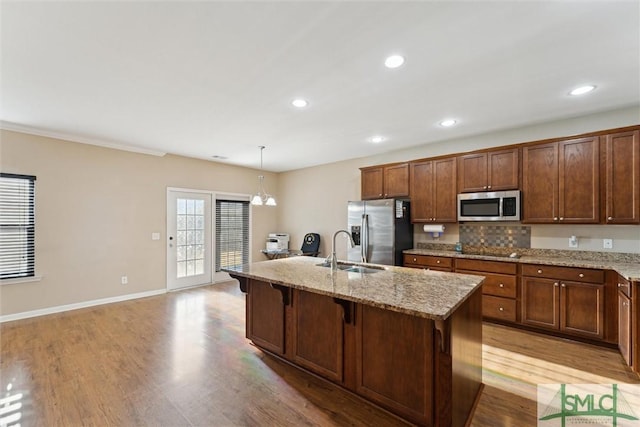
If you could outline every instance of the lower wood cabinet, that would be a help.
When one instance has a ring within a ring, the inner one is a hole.
[[[605,291],[604,272],[600,270],[582,269],[563,267],[555,267],[536,265],[527,265],[522,267],[522,324],[554,330],[568,334],[601,340],[604,339]],[[566,280],[567,277],[585,280],[581,282]]]
[[[455,262],[455,273],[463,273],[481,275],[485,277],[482,287],[483,296],[482,301],[483,317],[508,322],[516,322],[518,319],[518,294],[517,285],[518,279],[516,275],[517,271],[517,264],[510,262],[501,262],[459,258]]]
[[[482,377],[482,351],[481,292],[475,291],[447,320],[433,320],[308,292],[237,276],[241,290],[247,294],[247,336],[256,346],[343,387],[417,425],[440,427],[463,427],[469,419],[481,389]]]
[[[274,288],[268,283],[256,280],[252,280],[250,284],[250,290],[247,296],[246,325],[246,333],[248,338],[258,345],[276,354],[281,355],[285,354],[285,304],[288,304],[289,289],[282,289]]]
[[[356,339],[357,376],[356,391],[371,400],[402,414],[409,419],[422,421],[427,425],[433,425],[432,413],[433,383],[434,372],[433,353],[417,350],[427,348],[433,344],[433,323],[425,319],[368,306],[359,306],[356,324],[358,325]]]
[[[293,290],[293,327],[292,358],[294,362],[335,382],[343,382],[343,308],[330,297],[313,293]]]

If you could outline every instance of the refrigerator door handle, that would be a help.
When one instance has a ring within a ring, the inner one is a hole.
[[[362,235],[361,248],[362,262],[367,263],[367,255],[369,243],[369,235],[368,218],[368,214],[363,214],[362,219]]]

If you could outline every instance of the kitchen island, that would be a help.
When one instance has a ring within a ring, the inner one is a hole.
[[[246,336],[259,348],[288,362],[337,384],[413,423],[428,426],[463,426],[471,415],[482,386],[482,323],[481,276],[447,273],[398,267],[367,265],[360,267],[341,265],[337,272],[320,265],[324,259],[309,257],[295,257],[243,265],[239,271],[226,271],[240,282],[241,289],[246,295]]]

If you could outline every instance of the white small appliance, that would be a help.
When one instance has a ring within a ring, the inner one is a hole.
[[[266,251],[285,251],[289,249],[289,234],[285,233],[269,233],[266,243]]]

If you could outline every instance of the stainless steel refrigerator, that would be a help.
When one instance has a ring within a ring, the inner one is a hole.
[[[380,199],[382,200],[359,201],[348,201],[348,228],[357,246],[348,249],[348,260],[354,262],[365,262],[388,265],[403,265],[403,250],[413,248],[413,227],[410,221],[409,201],[393,199]]]

